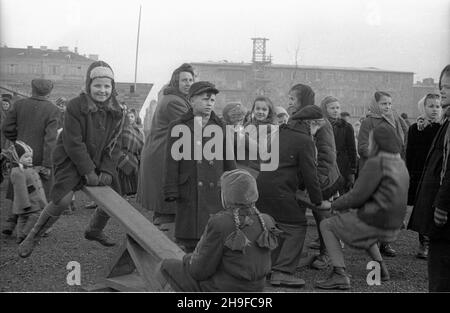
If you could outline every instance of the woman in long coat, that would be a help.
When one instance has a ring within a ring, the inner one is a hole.
[[[179,118],[189,110],[191,106],[187,98],[188,90],[194,79],[194,72],[192,67],[188,64],[184,64],[173,72],[171,80],[168,86],[163,90],[154,113],[149,136],[145,140],[144,148],[142,152],[140,174],[139,198],[142,206],[146,209],[154,212],[153,220],[155,224],[160,224],[173,222],[176,211],[175,204],[164,202],[163,195],[163,181],[167,134],[169,130],[169,124]],[[184,79],[187,81],[181,81],[180,76]]]

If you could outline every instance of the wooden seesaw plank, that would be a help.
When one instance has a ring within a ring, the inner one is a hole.
[[[186,253],[182,250],[161,231],[129,203],[112,189],[106,186],[92,187],[84,186],[83,191],[105,211],[109,215],[117,220],[125,230],[127,234],[124,244],[120,250],[111,267],[109,275],[105,278],[105,282],[109,287],[124,291],[158,291],[167,290],[167,283],[162,277],[160,273],[160,262],[165,259],[171,258],[181,260]],[[131,271],[135,269],[133,273]]]

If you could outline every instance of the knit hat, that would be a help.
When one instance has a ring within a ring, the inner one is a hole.
[[[234,102],[236,103],[230,103],[225,106],[222,111],[222,115],[225,122],[229,125],[233,125],[240,121],[243,121],[246,113],[247,111],[245,107],[240,103],[238,102]]]
[[[284,108],[280,106],[276,106],[274,109],[274,112],[276,116],[282,115],[286,115],[289,116],[288,112]]]
[[[57,106],[63,106],[67,101],[68,100],[64,97],[59,97],[55,102]]]
[[[293,115],[292,119],[295,120],[319,120],[324,118],[324,116],[322,110],[318,106],[314,105],[310,105],[310,106],[305,107]]]
[[[280,232],[276,227],[272,218],[268,216],[264,217],[254,205],[258,198],[258,193],[256,181],[252,175],[246,171],[241,169],[228,171],[223,174],[221,178],[222,198],[225,209],[232,209],[232,214],[235,226],[235,230],[225,239],[225,246],[233,251],[239,251],[245,254],[247,248],[252,244],[242,229],[246,226],[251,224],[251,219],[247,216],[241,221],[240,215],[241,209],[247,209],[257,215],[261,225],[262,231],[256,239],[256,245],[261,248],[265,248],[271,250],[275,249],[278,245],[277,236]]]
[[[90,94],[90,86],[92,82],[95,78],[107,78],[111,79],[112,86],[113,90],[112,94],[115,95],[115,87],[114,74],[111,67],[105,62],[103,61],[94,61],[89,67],[87,71],[85,88],[87,94]]]
[[[221,178],[221,184],[222,196],[225,208],[246,207],[252,207],[257,200],[259,195],[255,178],[248,172],[244,170],[240,169],[235,169],[237,170],[228,171],[223,174]]]
[[[32,90],[32,94],[36,96],[44,97],[49,95],[53,88],[53,83],[51,80],[43,79],[33,79],[31,83]]]
[[[189,90],[188,98],[191,99],[193,96],[208,92],[215,94],[219,93],[219,89],[216,89],[215,85],[209,82],[205,81],[200,81],[193,84],[192,84]]]
[[[387,152],[396,154],[401,152],[401,142],[394,129],[390,126],[382,124],[374,128],[372,136],[373,136],[373,140],[379,148],[381,150]]]
[[[24,142],[19,140],[18,139],[15,143],[9,146],[8,149],[3,150],[2,154],[3,154],[12,162],[21,165],[20,160],[22,156],[26,153],[34,154],[33,153],[33,151],[31,147]]]

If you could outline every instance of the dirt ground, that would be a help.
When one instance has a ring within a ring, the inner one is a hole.
[[[106,233],[119,244],[109,249],[97,243],[84,240],[83,233],[93,211],[82,207],[89,200],[81,193],[76,193],[76,199],[77,210],[71,215],[63,215],[55,225],[49,237],[43,239],[30,258],[24,259],[17,256],[17,245],[14,237],[10,237],[0,234],[0,292],[27,292],[31,291],[60,292],[77,292],[84,291],[84,287],[94,284],[106,275],[109,264],[114,257],[125,234],[116,220],[111,219],[106,228]],[[392,277],[391,281],[384,283],[380,286],[369,286],[366,282],[366,277],[370,271],[365,268],[370,260],[365,252],[344,248],[348,271],[352,274],[352,287],[351,292],[427,292],[427,269],[426,262],[415,258],[417,246],[417,234],[409,231],[402,231],[397,242],[393,245],[399,254],[396,258],[385,258]],[[297,275],[306,281],[306,285],[301,289],[279,288],[273,288],[267,284],[266,292],[320,292],[313,287],[316,280],[325,278],[330,270],[316,271],[305,266],[298,269]],[[78,261],[81,266],[81,286],[71,286],[67,284],[66,277],[70,271],[66,267],[70,261]],[[308,229],[306,244],[316,237],[317,232],[315,226],[311,225]],[[0,188],[1,194],[0,203],[4,204],[5,190],[5,181]],[[2,209],[0,212],[0,222],[3,227],[6,217]],[[148,218],[151,217],[147,212],[143,212],[139,206],[132,202],[135,207]],[[303,253],[311,255],[317,251],[305,249]]]

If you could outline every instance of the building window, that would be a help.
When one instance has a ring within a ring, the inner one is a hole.
[[[39,68],[37,64],[29,64],[28,67],[28,73],[31,74],[38,74],[39,72]]]
[[[18,64],[8,64],[7,69],[7,73],[10,74],[17,74],[18,72]]]
[[[59,69],[59,65],[50,65],[49,68],[50,71],[49,72],[50,75],[58,75],[60,71]]]

